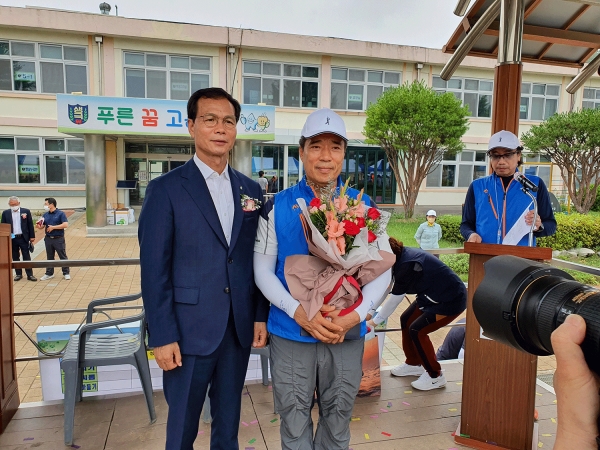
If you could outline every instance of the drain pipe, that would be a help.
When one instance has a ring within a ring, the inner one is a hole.
[[[98,91],[100,96],[103,96],[104,92],[103,85],[103,76],[102,53],[102,49],[103,37],[101,36],[95,36],[95,42],[97,43],[98,47],[98,63],[99,91]]]

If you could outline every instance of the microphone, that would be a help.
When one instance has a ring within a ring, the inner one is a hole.
[[[525,189],[530,190],[533,192],[537,192],[538,190],[538,186],[536,185],[530,180],[521,173],[519,172],[515,172],[514,175],[514,179],[520,183]]]

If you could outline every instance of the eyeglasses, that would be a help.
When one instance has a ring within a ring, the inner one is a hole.
[[[504,158],[504,159],[508,160],[509,159],[516,154],[518,153],[516,152],[508,152],[510,153],[500,154],[489,154],[490,159],[494,161],[498,161]]]
[[[201,119],[207,128],[212,128],[218,125],[219,119],[216,115],[210,114],[205,114],[196,117]],[[222,118],[223,127],[227,129],[232,129],[236,127],[237,122],[234,116],[226,116]]]

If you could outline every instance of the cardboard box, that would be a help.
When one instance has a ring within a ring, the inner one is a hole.
[[[128,225],[128,219],[129,211],[127,210],[121,211],[117,210],[116,212],[115,210],[115,225]]]
[[[114,225],[115,223],[115,219],[114,210],[107,210],[107,225]]]

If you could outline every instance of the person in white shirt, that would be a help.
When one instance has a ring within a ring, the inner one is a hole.
[[[3,211],[1,221],[3,223],[9,223],[11,226],[12,248],[12,257],[13,261],[19,261],[20,253],[23,255],[23,261],[31,261],[30,246],[35,240],[35,231],[33,226],[33,222],[30,210],[21,207],[19,198],[15,196],[11,196],[8,202],[10,209]],[[28,281],[37,281],[37,279],[33,274],[33,270],[30,268],[25,269]],[[18,281],[22,279],[22,269],[15,269],[15,274],[14,281]]]
[[[263,194],[266,194],[267,193],[268,183],[269,183],[266,177],[264,177],[264,171],[260,170],[258,174],[259,174],[259,177],[257,181],[261,188],[263,192]]]

